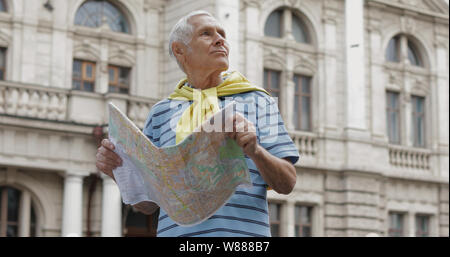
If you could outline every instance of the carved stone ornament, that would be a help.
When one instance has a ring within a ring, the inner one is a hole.
[[[399,2],[405,5],[414,6],[414,7],[418,6],[421,1],[422,0],[400,0]]]
[[[154,9],[160,11],[161,11],[164,6],[165,2],[164,0],[145,0],[144,2],[143,9],[146,13],[147,12],[152,9]]]
[[[403,16],[399,19],[401,19],[401,27],[403,32],[411,34],[414,34],[416,29],[416,23],[412,17],[407,16]]]
[[[261,7],[262,1],[258,0],[243,0],[243,1],[246,6],[259,8]]]

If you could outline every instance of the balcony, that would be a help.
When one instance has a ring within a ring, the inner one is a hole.
[[[107,107],[108,102],[114,102],[139,128],[143,127],[150,109],[158,100],[149,98],[109,93],[104,94],[78,91],[67,89],[53,88],[27,84],[3,81],[0,81],[0,115],[56,122],[91,126],[108,124]]]
[[[427,149],[415,148],[393,145],[389,145],[389,161],[392,166],[399,168],[413,169],[424,170],[430,170],[430,160],[431,150]]]
[[[317,144],[317,139],[315,134],[310,132],[298,131],[289,131],[289,134],[294,143],[299,151],[300,156],[300,160],[301,165],[312,166],[317,166],[317,151],[318,153]]]

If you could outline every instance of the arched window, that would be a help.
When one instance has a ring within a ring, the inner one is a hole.
[[[394,62],[400,62],[400,56],[399,52],[400,46],[400,38],[399,36],[395,36],[389,41],[388,46],[386,52],[386,57],[387,61]]]
[[[309,40],[308,35],[306,31],[306,27],[302,21],[299,17],[293,14],[292,17],[292,33],[296,41],[302,43],[309,43]]]
[[[408,59],[411,65],[423,67],[423,65],[420,59],[417,49],[412,42],[408,40],[407,47],[408,47],[407,51],[408,55]]]
[[[287,28],[284,26],[290,26],[292,35],[295,40],[300,43],[310,43],[306,27],[302,19],[297,16],[290,8],[286,8],[284,9],[279,9],[272,12],[267,19],[265,25],[264,32],[265,36],[280,38],[284,37],[286,33]],[[291,20],[291,24],[284,24],[284,15],[291,15],[292,19]]]
[[[0,0],[0,12],[6,12],[7,10],[6,5],[4,1],[5,0]]]
[[[104,0],[102,1],[95,0],[85,1],[77,11],[75,18],[75,25],[78,25],[90,27],[100,27],[104,22],[109,26],[112,31],[126,33],[130,34],[130,30],[128,22],[126,19],[124,14],[117,8],[109,2]]]
[[[282,28],[281,26],[282,22],[281,18],[282,20],[283,11],[281,10],[276,10],[270,14],[266,22],[264,32],[266,36],[281,38],[282,36],[282,32],[281,34]]]
[[[7,186],[0,186],[0,237],[36,236],[36,230],[37,226],[36,213],[32,204],[31,201],[24,201],[22,204],[21,201],[26,197],[30,197],[28,192],[23,192],[15,188]],[[21,226],[25,226],[29,226],[29,235],[19,235]],[[25,213],[24,210],[29,210],[29,213]],[[30,204],[30,206],[25,206],[25,204]],[[25,221],[30,222],[25,225]]]
[[[391,39],[388,44],[386,51],[386,60],[390,62],[399,62],[403,61],[401,54],[405,46],[406,48],[407,58],[410,64],[414,66],[424,67],[420,54],[417,47],[415,45],[406,35],[397,35]],[[402,44],[402,40],[406,40],[406,44]]]

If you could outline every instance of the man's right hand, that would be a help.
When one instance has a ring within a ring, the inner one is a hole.
[[[117,155],[114,151],[115,147],[113,143],[107,139],[103,139],[100,146],[97,151],[96,158],[96,167],[101,171],[115,180],[114,176],[112,171],[117,167],[122,165],[122,160],[119,155]]]

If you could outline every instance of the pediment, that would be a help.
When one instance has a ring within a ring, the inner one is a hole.
[[[373,2],[377,2],[382,3],[389,6],[404,7],[402,8],[408,9],[412,11],[416,11],[421,13],[425,12],[426,13],[432,13],[440,15],[449,15],[449,5],[443,0],[372,0]]]

